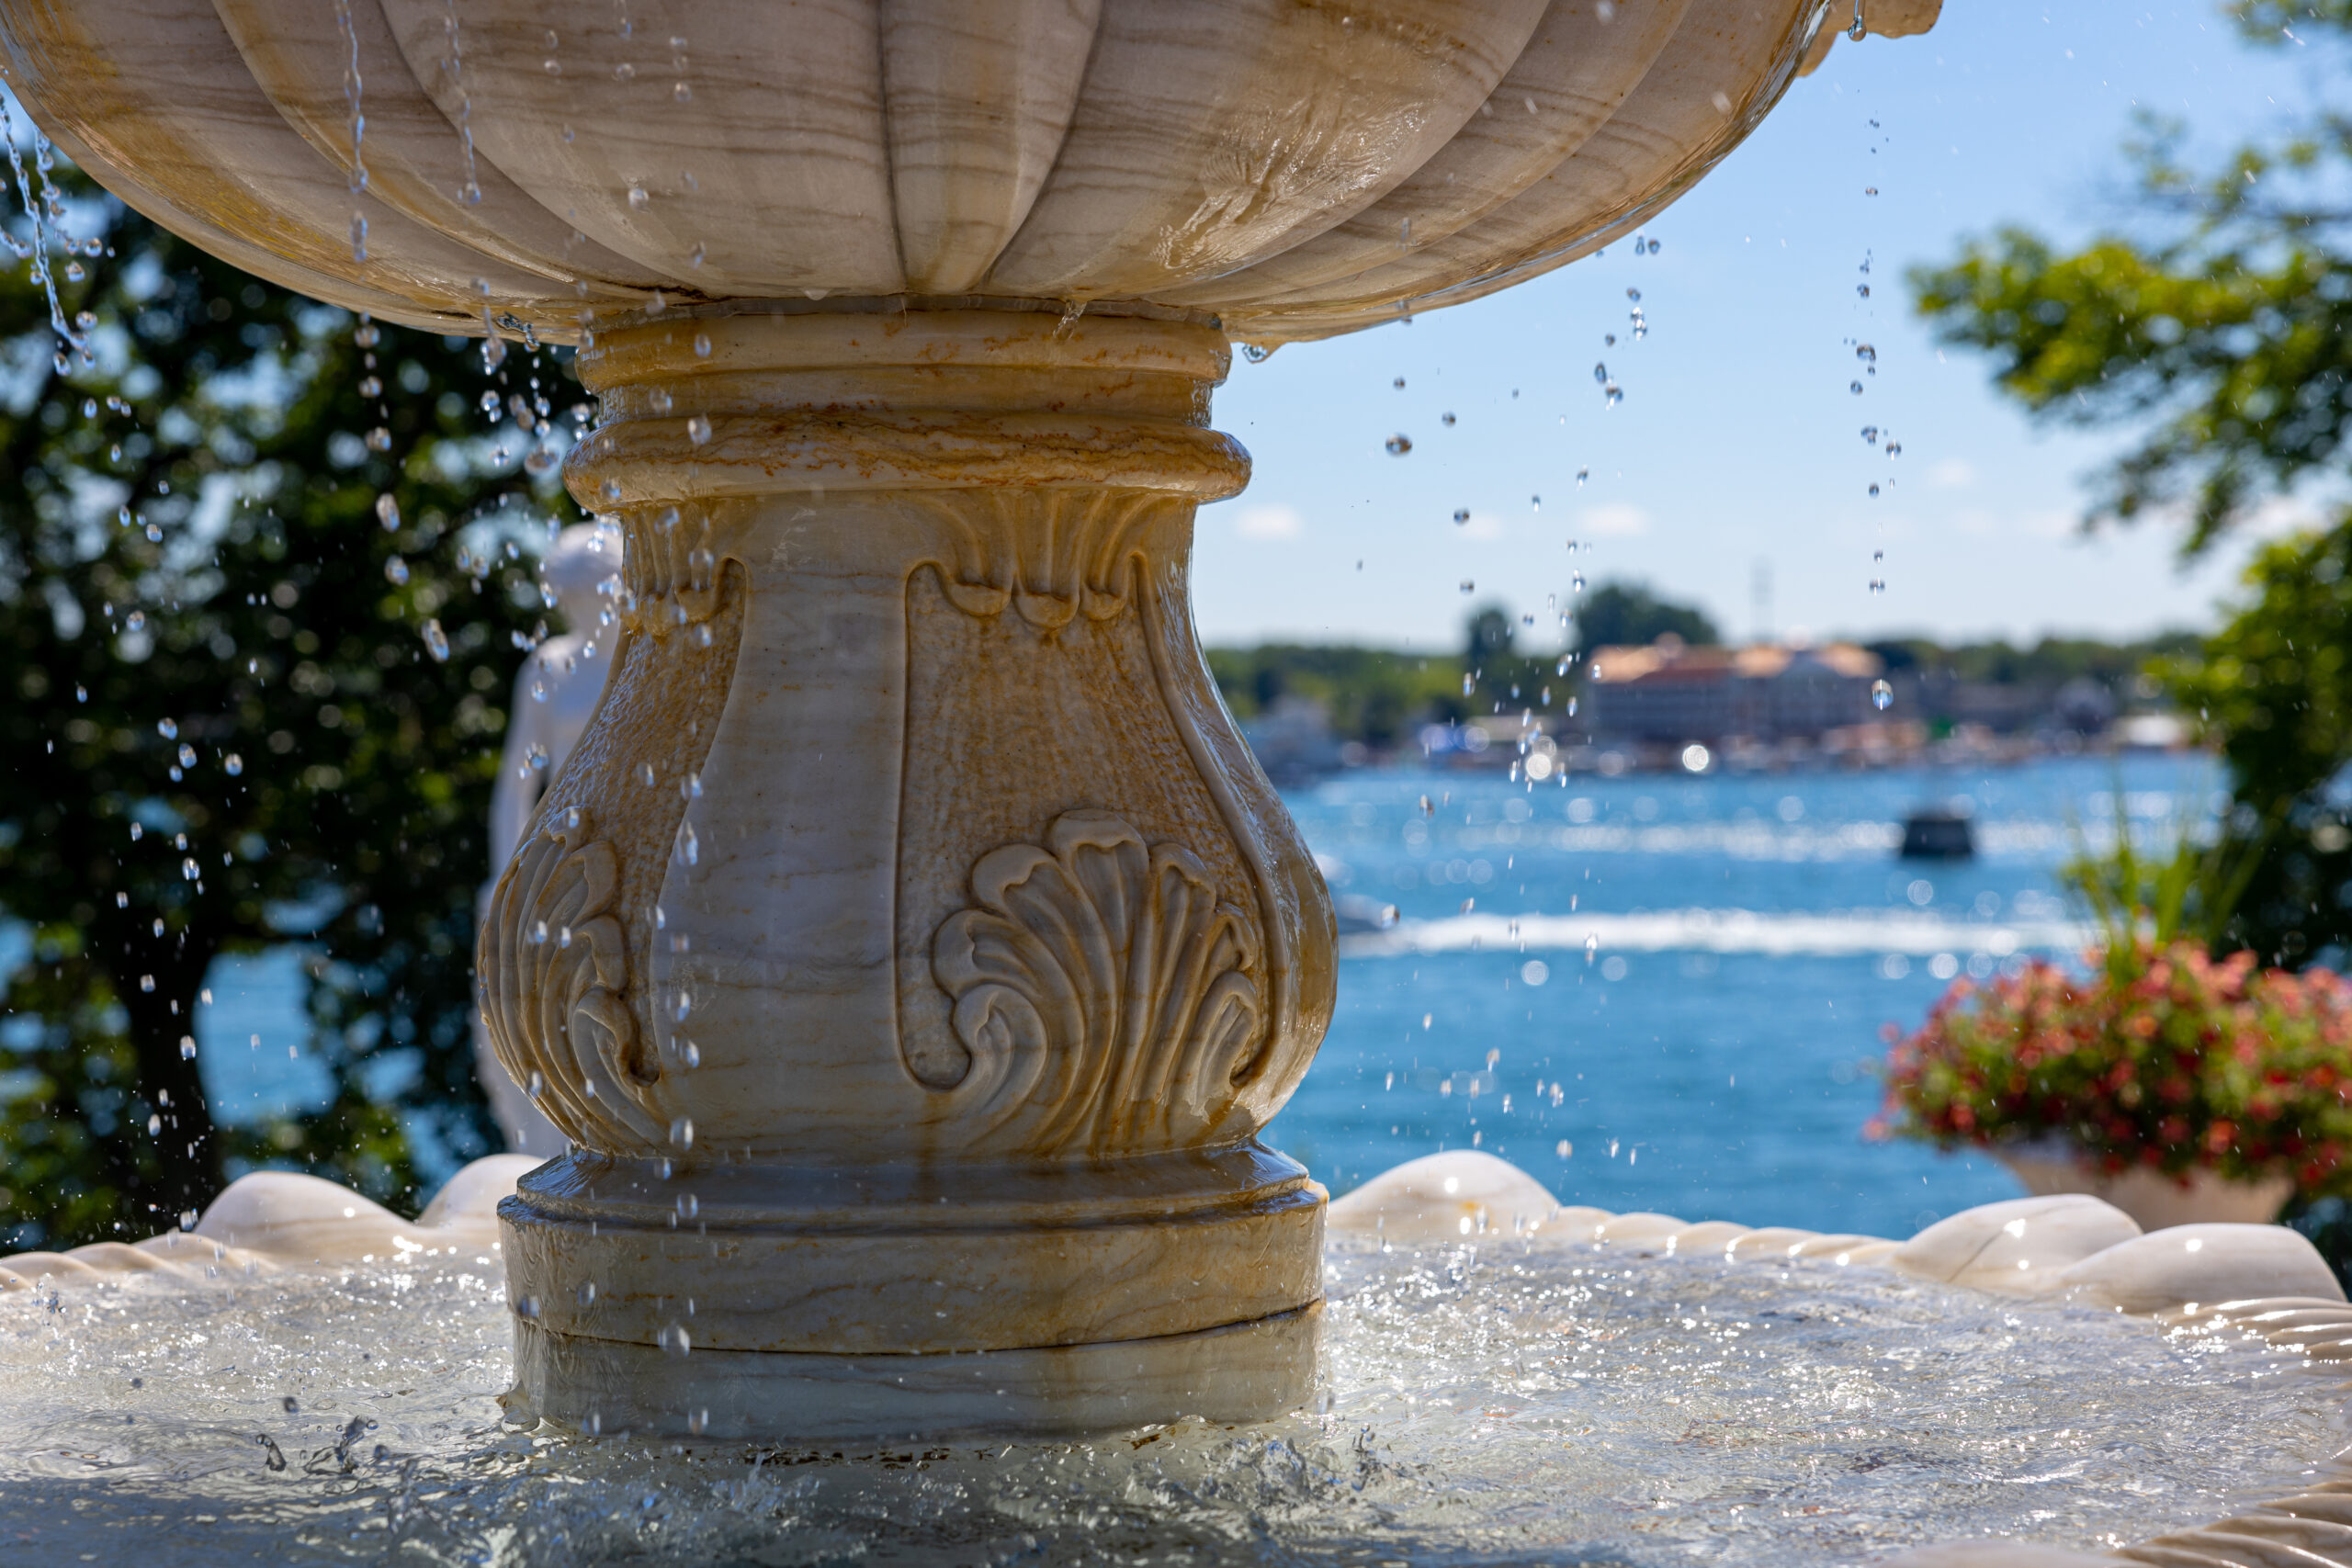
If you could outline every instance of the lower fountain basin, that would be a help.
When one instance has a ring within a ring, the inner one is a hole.
[[[1859,1561],[1924,1544],[1995,1537],[2095,1551],[2196,1527],[2290,1493],[2328,1493],[2346,1435],[2328,1347],[2352,1335],[2343,1305],[2278,1308],[2251,1327],[2216,1326],[2209,1303],[2152,1323],[2092,1292],[2026,1300],[1870,1266],[1890,1245],[1625,1216],[1512,1228],[1481,1212],[1465,1235],[1440,1211],[1410,1247],[1402,1211],[1366,1229],[1341,1207],[1326,1265],[1322,1365],[1311,1407],[1274,1422],[1224,1427],[1196,1418],[1091,1443],[944,1440],[866,1447],[588,1436],[517,1419],[499,1400],[515,1377],[514,1325],[487,1231],[420,1229],[342,1262],[249,1271],[202,1236],[182,1238],[192,1269],[34,1277],[0,1295],[0,1537],[43,1562],[414,1560],[476,1562],[1020,1561],[1807,1563]],[[2005,1221],[1961,1250],[1978,1261],[2027,1229]]]

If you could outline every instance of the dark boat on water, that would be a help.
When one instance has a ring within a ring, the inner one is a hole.
[[[1905,820],[1900,857],[1905,859],[1958,860],[1973,858],[1974,848],[1971,820],[1967,814],[1939,807],[1916,808]]]

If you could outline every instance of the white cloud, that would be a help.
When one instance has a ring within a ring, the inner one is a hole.
[[[1299,537],[1305,530],[1305,518],[1295,508],[1285,504],[1247,506],[1237,513],[1234,525],[1236,533],[1243,538],[1262,541],[1286,540]]]
[[[1631,536],[1647,533],[1650,522],[1649,514],[1641,507],[1628,503],[1615,502],[1587,509],[1579,514],[1577,526],[1586,535],[1604,536]]]
[[[1962,488],[1972,484],[1976,477],[1972,465],[1957,457],[1942,459],[1931,466],[1928,472],[1928,480],[1930,485],[1944,488]]]

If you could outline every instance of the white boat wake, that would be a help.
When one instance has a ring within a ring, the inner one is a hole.
[[[1405,920],[1387,931],[1344,935],[1338,945],[1344,958],[1380,958],[1471,951],[1505,952],[1573,950],[1631,952],[1690,951],[1783,956],[1909,955],[2042,953],[2071,956],[2095,942],[2097,932],[2089,926],[2064,919],[1959,920],[1930,914],[1871,909],[1838,913],[1774,914],[1735,908],[1685,908],[1628,914],[1509,915],[1471,914],[1429,920]]]

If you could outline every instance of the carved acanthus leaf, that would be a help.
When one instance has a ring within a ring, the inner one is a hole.
[[[1043,631],[1057,631],[1081,615],[1100,622],[1125,611],[1130,592],[1126,559],[1138,534],[1155,513],[1170,504],[1164,497],[1102,491],[1007,491],[980,490],[920,493],[915,499],[945,524],[952,561],[938,563],[947,600],[967,614],[988,619],[1011,609]]]
[[[1042,845],[1012,844],[982,855],[970,877],[973,906],[946,919],[933,940],[933,974],[954,1001],[953,1029],[971,1057],[967,1070],[949,1088],[959,1114],[979,1122],[975,1143],[1001,1152],[1033,1156],[1125,1154],[1206,1142],[1235,1107],[1238,1089],[1259,1065],[1265,1020],[1259,979],[1260,942],[1241,910],[1221,900],[1201,860],[1177,844],[1148,845],[1137,829],[1110,813],[1074,810],[1055,819]]]
[[[499,1058],[567,1134],[578,1138],[592,1126],[615,1130],[630,1141],[661,1139],[663,1125],[644,1105],[642,1091],[661,1078],[661,1062],[640,1033],[628,1000],[629,972],[625,932],[615,912],[620,865],[612,845],[594,839],[584,809],[556,812],[515,857],[497,886],[481,939],[483,1019]]]
[[[684,519],[675,506],[653,513],[633,513],[625,516],[626,547],[618,602],[619,615],[629,630],[664,639],[675,630],[703,625],[714,615],[718,604],[718,559],[713,547],[711,524],[707,516]]]

